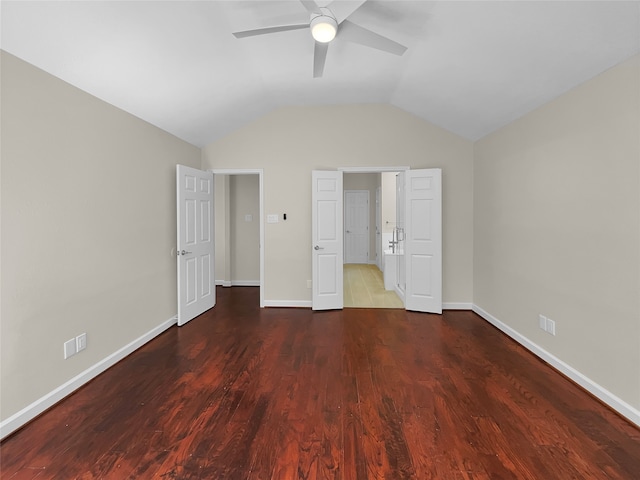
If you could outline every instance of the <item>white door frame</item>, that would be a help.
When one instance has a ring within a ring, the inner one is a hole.
[[[411,170],[409,166],[393,166],[389,167],[385,166],[386,167],[338,167],[336,171],[341,171],[344,173],[373,173],[394,172],[398,172],[407,170]]]
[[[264,196],[263,177],[264,173],[263,169],[209,169],[208,171],[213,172],[215,182],[215,175],[258,175],[259,179],[259,229],[260,231],[259,236],[260,272],[260,308],[264,308],[264,244]]]

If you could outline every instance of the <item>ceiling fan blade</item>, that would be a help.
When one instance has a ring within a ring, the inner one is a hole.
[[[242,38],[260,35],[300,29],[309,28],[309,24],[298,24],[294,25],[289,25],[269,27],[250,30],[243,31],[239,32],[234,32],[233,35],[237,38]]]
[[[355,24],[347,20],[343,21],[338,30],[338,36],[340,39],[356,43],[393,54],[401,56],[408,48],[390,39],[365,28]]]
[[[322,77],[328,49],[329,44],[325,43],[315,42],[314,54],[313,75],[314,78],[318,78]]]
[[[314,0],[300,0],[300,1],[305,8],[310,13],[318,13],[321,11],[320,10],[318,6]]]
[[[365,3],[368,0],[333,0],[327,7],[335,16],[336,19],[339,25],[340,24]]]

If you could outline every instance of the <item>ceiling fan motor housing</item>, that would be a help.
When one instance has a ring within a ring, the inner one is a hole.
[[[329,9],[321,7],[319,13],[312,13],[310,23],[310,27],[313,38],[318,42],[323,43],[327,43],[334,39],[337,32],[338,25],[337,21]]]

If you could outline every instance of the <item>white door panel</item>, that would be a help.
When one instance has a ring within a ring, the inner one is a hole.
[[[342,309],[343,304],[343,201],[342,172],[332,171],[312,171],[312,310]]]
[[[429,255],[421,255],[417,254],[412,256],[413,266],[411,270],[411,277],[412,291],[414,296],[428,297],[433,295],[432,284],[432,264],[433,256]]]
[[[317,262],[319,271],[318,292],[319,296],[335,295],[337,292],[336,271],[337,260],[336,255],[330,254],[318,253],[318,262]]]
[[[335,200],[318,200],[317,205],[317,229],[318,241],[336,241],[337,237],[337,229],[336,225],[338,214],[336,210],[337,204]]]
[[[425,169],[423,170],[409,170],[405,172],[406,224],[405,252],[406,278],[405,303],[407,309],[411,310],[435,313],[442,313],[442,262],[441,219],[441,169]]]
[[[214,264],[213,219],[213,174],[177,164],[177,236],[178,256],[177,260],[178,282],[178,324],[182,325],[215,305],[215,285],[213,281]]]

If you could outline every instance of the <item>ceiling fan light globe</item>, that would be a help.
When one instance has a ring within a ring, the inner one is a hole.
[[[314,39],[318,42],[323,43],[327,43],[331,41],[335,38],[337,31],[337,21],[331,17],[323,15],[321,15],[314,18],[311,22],[311,32]]]

